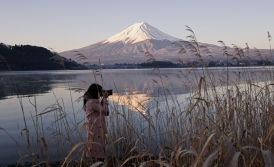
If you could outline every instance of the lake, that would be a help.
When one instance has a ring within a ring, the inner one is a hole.
[[[102,85],[106,90],[113,89],[113,94],[110,98],[110,110],[112,112],[113,104],[127,107],[134,111],[144,114],[153,112],[160,107],[163,111],[167,107],[164,102],[176,98],[179,103],[175,105],[183,105],[190,92],[198,87],[192,83],[198,83],[200,79],[206,72],[213,78],[206,78],[213,80],[215,86],[222,88],[232,84],[239,84],[247,82],[258,82],[266,80],[266,71],[272,71],[272,67],[263,67],[241,68],[235,67],[225,68],[215,67],[205,71],[201,69],[193,70],[189,68],[175,69],[162,69],[158,70],[148,69],[106,69],[95,71],[90,70],[68,71],[31,71],[9,72],[0,72],[0,128],[5,129],[0,131],[0,165],[8,164],[17,162],[21,153],[22,156],[27,154],[26,149],[27,146],[24,119],[25,118],[31,137],[30,141],[35,145],[38,141],[36,138],[34,131],[39,131],[39,134],[49,139],[54,132],[54,122],[58,116],[48,113],[44,113],[53,109],[57,106],[61,106],[63,111],[69,116],[69,122],[73,122],[78,124],[83,123],[85,118],[82,108],[82,104],[81,97],[90,84],[96,82]],[[34,116],[39,114],[44,116],[39,120],[43,122],[43,127],[34,126],[37,122]],[[53,160],[57,159],[56,151],[50,151],[50,155]],[[83,140],[84,136],[82,138],[74,138],[75,142]],[[48,144],[49,148],[55,147],[55,144]],[[66,152],[60,154],[66,155]],[[128,101],[131,102],[129,106]]]

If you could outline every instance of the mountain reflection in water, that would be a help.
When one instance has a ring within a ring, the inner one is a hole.
[[[131,93],[127,93],[124,95],[118,94],[116,93],[109,97],[110,100],[120,105],[128,106],[129,109],[135,111],[145,114],[147,110],[147,104],[150,102],[151,98],[150,98],[145,94],[138,94],[137,92],[133,92]]]

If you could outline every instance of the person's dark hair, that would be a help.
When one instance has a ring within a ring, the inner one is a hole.
[[[84,105],[86,104],[87,98],[95,99],[99,99],[100,95],[102,91],[102,86],[98,84],[94,83],[90,85],[88,89],[85,93],[84,96]]]

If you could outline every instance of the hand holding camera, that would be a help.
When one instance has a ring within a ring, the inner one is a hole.
[[[103,97],[104,98],[108,98],[109,94],[106,90],[105,92],[102,93]]]
[[[112,90],[102,90],[102,94],[103,98],[108,98],[109,95],[112,95]]]

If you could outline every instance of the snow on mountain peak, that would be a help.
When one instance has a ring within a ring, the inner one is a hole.
[[[121,41],[126,44],[127,43],[135,43],[143,41],[148,39],[163,40],[177,41],[180,40],[180,39],[173,37],[161,31],[145,22],[140,22],[142,23],[136,23],[119,33],[105,40],[103,43],[109,43]]]

